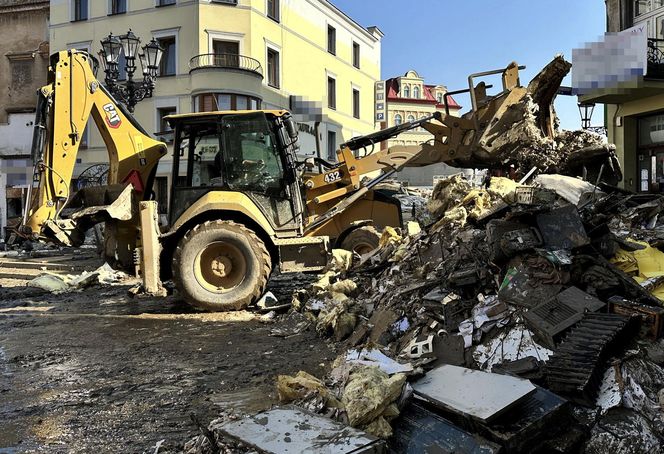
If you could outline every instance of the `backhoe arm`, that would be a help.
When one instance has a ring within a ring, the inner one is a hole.
[[[60,214],[72,194],[70,184],[84,131],[91,116],[100,133],[108,152],[109,168],[108,185],[131,185],[139,199],[145,199],[149,192],[159,159],[167,153],[167,145],[151,138],[122,106],[116,102],[96,78],[93,69],[98,62],[86,52],[70,50],[56,53],[51,58],[47,85],[40,90],[32,148],[34,171],[32,190],[20,230],[23,235],[36,239],[54,241],[69,245],[80,243],[83,218],[61,219]]]

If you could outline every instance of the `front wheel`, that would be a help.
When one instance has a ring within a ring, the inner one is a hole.
[[[213,311],[241,310],[245,308],[261,296],[265,289],[271,270],[271,259],[263,241],[251,230],[240,224],[230,221],[208,221],[193,227],[179,242],[173,258],[173,278],[176,286],[187,302],[198,308]]]

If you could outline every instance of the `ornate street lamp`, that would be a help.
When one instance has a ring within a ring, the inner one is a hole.
[[[594,110],[595,104],[593,103],[578,103],[579,113],[580,111],[582,129],[586,130],[586,129],[590,128],[591,124],[592,115]]]
[[[140,40],[130,29],[126,34],[118,37],[111,34],[101,42],[102,48],[99,53],[100,59],[105,75],[105,85],[113,96],[126,105],[129,111],[133,112],[136,104],[142,100],[152,96],[155,86],[155,80],[158,75],[159,66],[164,50],[154,38],[146,45],[141,48],[139,53]],[[125,56],[127,80],[123,83],[117,82],[120,76],[119,69],[119,61],[121,54]],[[143,81],[135,81],[133,76],[137,68],[136,61],[137,54],[142,68]]]

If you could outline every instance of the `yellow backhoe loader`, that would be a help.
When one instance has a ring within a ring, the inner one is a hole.
[[[462,118],[439,114],[350,140],[338,150],[338,163],[297,161],[298,140],[295,122],[287,111],[242,111],[193,113],[167,117],[174,131],[174,150],[168,226],[158,226],[156,203],[151,189],[159,160],[167,154],[167,145],[152,138],[96,79],[96,60],[86,52],[72,50],[58,52],[51,57],[48,84],[40,90],[32,149],[35,166],[33,189],[20,232],[29,238],[74,246],[82,244],[85,231],[98,222],[105,222],[105,258],[115,266],[134,267],[143,279],[145,292],[160,294],[162,280],[172,277],[180,293],[191,305],[208,310],[242,309],[262,295],[273,267],[279,266],[281,272],[321,270],[327,263],[330,247],[343,247],[363,253],[377,245],[377,228],[402,225],[399,202],[373,189],[403,166],[422,166],[440,162],[466,166],[486,165],[501,159],[493,154],[492,143],[514,123],[506,114],[529,93],[519,82],[518,65],[513,63],[504,69],[475,75],[468,78],[473,110]],[[94,190],[82,190],[72,197],[70,185],[83,131],[91,115],[107,148],[110,167],[107,186]],[[420,145],[379,149],[387,139],[419,126],[434,134],[432,140]],[[502,76],[502,90],[497,96],[487,96],[484,83],[474,84],[473,77],[494,74]],[[556,91],[542,99],[541,128],[545,136],[553,134],[551,102]],[[321,173],[304,173],[317,164],[325,167]],[[81,208],[65,217],[62,212]]]

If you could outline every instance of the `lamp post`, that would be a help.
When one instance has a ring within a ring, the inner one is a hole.
[[[101,41],[102,48],[99,53],[100,59],[105,75],[105,84],[112,95],[125,104],[130,112],[134,111],[135,105],[143,99],[151,97],[156,85],[155,81],[158,74],[159,67],[164,50],[154,38],[146,45],[139,49],[140,40],[130,29],[125,35],[115,36],[111,34]],[[125,67],[127,78],[122,84],[118,80],[120,76],[119,61],[121,54],[124,54],[126,64]],[[137,68],[136,61],[137,55],[142,69],[143,81],[134,81],[134,74]]]
[[[586,130],[591,127],[591,120],[595,105],[594,103],[578,103],[578,106],[581,118],[581,123],[582,129]]]

